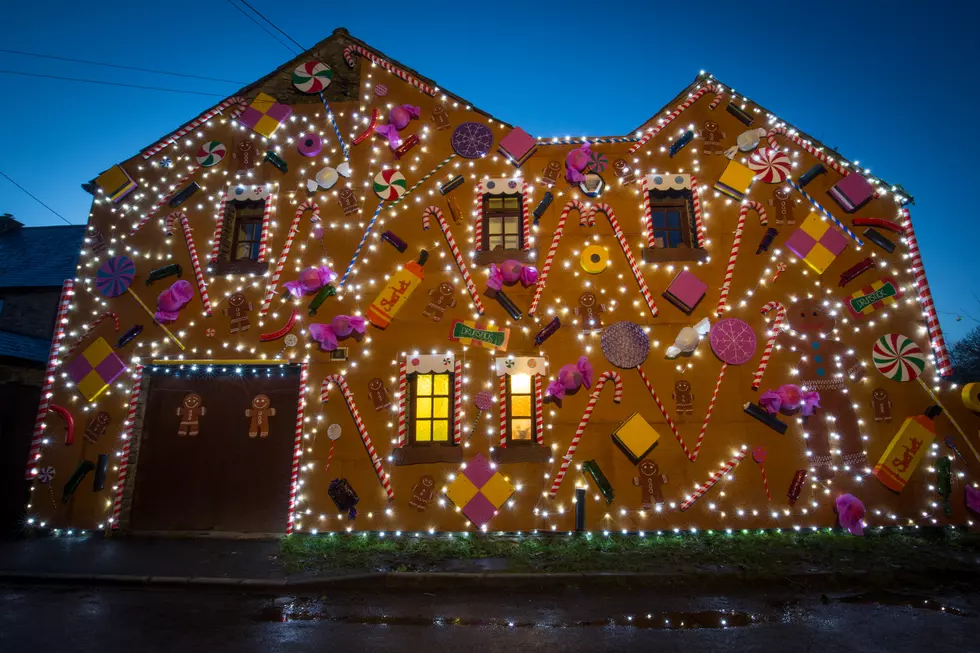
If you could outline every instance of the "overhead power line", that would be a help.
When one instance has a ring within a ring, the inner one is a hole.
[[[74,224],[62,216],[62,215],[46,204],[14,180],[1,170],[0,171],[0,175],[7,179],[12,184],[33,199],[39,204],[55,215],[68,224],[74,226]]]
[[[232,0],[225,0],[234,8],[282,45],[293,54],[298,54],[292,47],[283,41],[255,19],[255,18],[244,10]]]
[[[132,88],[193,95],[197,95],[213,97],[226,97],[228,94],[220,94],[197,91],[167,88],[97,80],[32,73],[0,69],[0,74],[5,74],[29,77],[61,80],[101,85]]]
[[[245,0],[239,0],[247,7],[284,36],[295,44],[299,48],[301,52],[308,49],[302,45],[286,33]]]

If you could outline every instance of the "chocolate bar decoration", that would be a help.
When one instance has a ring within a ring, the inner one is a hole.
[[[753,117],[733,102],[730,102],[726,107],[726,111],[735,117],[746,126],[751,126],[754,121]]]
[[[880,247],[888,253],[893,253],[895,249],[896,245],[882,234],[873,228],[868,227],[862,234],[869,240]]]
[[[170,207],[178,207],[188,199],[201,188],[197,182],[193,182],[175,195],[168,203]]]
[[[533,224],[537,226],[540,219],[553,201],[553,194],[549,191],[544,193],[544,195],[539,203],[533,212],[534,219]]]
[[[774,228],[768,228],[759,245],[756,253],[757,255],[767,251],[778,234],[778,230]]]
[[[381,235],[381,239],[395,247],[400,253],[404,253],[407,248],[407,243],[400,238],[390,230],[385,232]]]
[[[841,274],[840,277],[839,287],[843,287],[852,281],[864,272],[874,268],[874,263],[872,258],[868,257],[859,262]]]
[[[808,472],[804,469],[798,469],[795,473],[789,488],[787,495],[789,501],[789,505],[793,506],[799,497]]]
[[[498,289],[495,293],[495,297],[500,304],[514,320],[519,320],[523,317],[523,313],[503,291]]]
[[[462,175],[457,175],[444,184],[441,185],[439,190],[442,195],[446,195],[463,184],[465,180]]]
[[[182,276],[182,268],[180,264],[176,263],[152,270],[147,277],[144,284],[148,286],[154,282],[175,275],[179,278]]]
[[[798,180],[799,187],[804,187],[815,179],[818,175],[825,175],[827,172],[826,168],[821,164],[817,164],[801,175]]]
[[[282,158],[272,151],[267,151],[265,155],[265,160],[284,173],[288,172],[288,165]]]
[[[93,491],[97,492],[104,489],[109,458],[107,454],[98,454],[98,455],[93,482]]]
[[[539,331],[534,340],[535,345],[539,346],[542,344],[561,327],[559,316],[555,316],[547,325]]]
[[[575,530],[578,532],[585,532],[586,516],[586,503],[587,505],[586,490],[583,488],[576,488],[575,491],[576,500],[575,505]]]
[[[694,132],[692,130],[688,130],[676,141],[670,145],[669,153],[671,159],[692,140],[694,136]]]
[[[610,483],[601,470],[595,460],[590,460],[582,463],[582,470],[587,473],[591,477],[606,500],[606,504],[611,504],[614,498],[614,490]]]
[[[143,325],[137,324],[129,329],[119,337],[114,348],[119,349],[127,345],[143,331]]]
[[[454,196],[447,196],[446,201],[450,216],[455,224],[461,224],[461,210],[458,205]]]
[[[420,137],[416,134],[412,134],[405,139],[394,151],[394,155],[395,159],[399,159],[406,154],[420,142]]]
[[[784,434],[789,426],[780,420],[774,415],[770,414],[759,406],[751,402],[747,402],[743,407],[743,411],[774,430],[780,434]]]

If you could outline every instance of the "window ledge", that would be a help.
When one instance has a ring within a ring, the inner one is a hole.
[[[402,447],[394,449],[392,456],[394,465],[399,466],[438,463],[458,463],[462,461],[462,446],[437,444],[433,445],[417,445],[407,444]]]
[[[546,462],[550,459],[552,454],[551,449],[534,443],[512,442],[505,448],[498,447],[493,450],[491,457],[494,463],[499,464],[526,463],[542,463]]]
[[[246,259],[232,262],[221,260],[220,259],[210,265],[208,269],[209,273],[215,276],[240,275],[245,275],[252,274],[260,276],[267,273],[270,265],[268,262],[258,262],[250,259]]]
[[[644,262],[652,263],[657,262],[691,261],[696,262],[702,262],[707,260],[708,254],[705,250],[698,248],[692,248],[685,246],[673,248],[652,248],[644,247],[642,250],[642,258]]]
[[[500,263],[509,260],[516,260],[524,264],[534,264],[537,259],[537,250],[533,248],[527,251],[506,249],[498,247],[493,250],[477,252],[474,260],[479,265],[487,265],[491,263]]]

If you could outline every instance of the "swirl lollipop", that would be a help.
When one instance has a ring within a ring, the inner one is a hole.
[[[154,321],[182,351],[186,348],[166,326],[157,322],[154,314],[130,287],[135,279],[135,265],[129,257],[120,255],[108,259],[98,269],[95,282],[96,288],[101,295],[108,298],[115,298],[127,292],[132,296]]]
[[[764,183],[775,184],[783,182],[791,175],[791,161],[787,153],[772,149],[766,149],[753,154],[748,161],[748,167],[756,174],[756,178]]]
[[[494,398],[492,393],[488,391],[481,391],[476,393],[474,399],[474,403],[477,409],[477,414],[469,433],[471,438],[477,426],[483,412],[492,408],[494,402]]]

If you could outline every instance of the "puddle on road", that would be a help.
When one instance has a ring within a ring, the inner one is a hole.
[[[864,605],[877,605],[893,607],[908,607],[944,613],[959,616],[971,616],[970,614],[932,599],[919,596],[911,596],[887,592],[870,592],[841,598],[835,600],[841,603]]]
[[[746,627],[760,622],[759,616],[733,611],[707,611],[652,613],[576,621],[558,621],[552,620],[532,621],[515,619],[439,616],[431,617],[358,614],[332,614],[319,600],[298,598],[293,600],[264,607],[253,619],[262,622],[282,622],[325,621],[345,624],[399,626],[445,626],[523,628],[599,628],[612,626],[664,630],[719,629]]]

